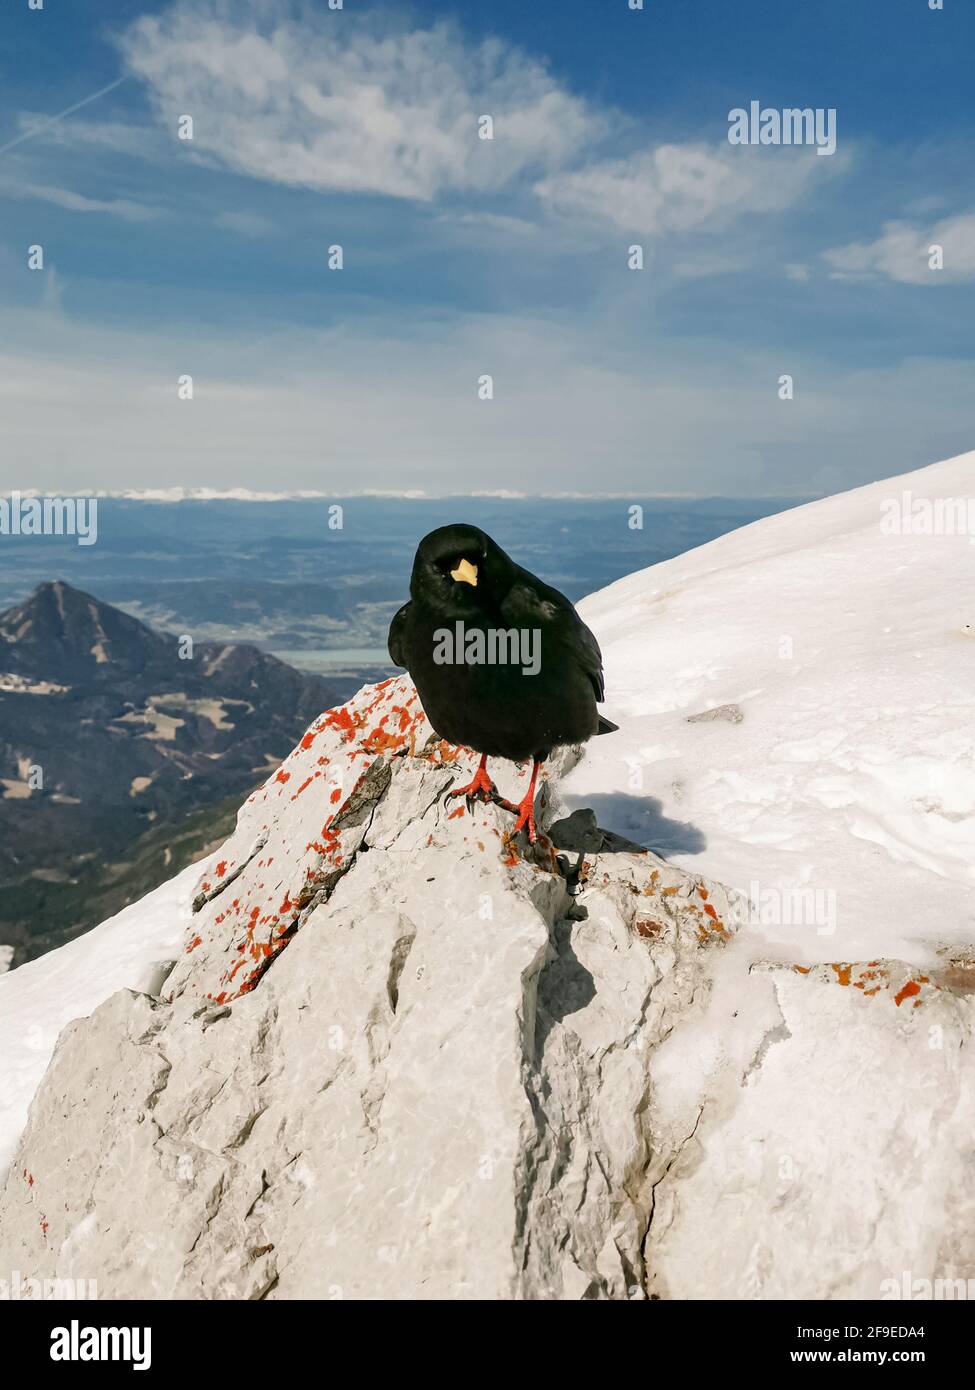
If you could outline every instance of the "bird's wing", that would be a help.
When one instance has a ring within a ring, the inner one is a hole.
[[[578,627],[574,634],[574,644],[579,654],[581,663],[592,683],[597,701],[603,701],[605,697],[604,680],[601,651],[594,635],[585,623],[576,614]]]
[[[390,626],[387,644],[389,654],[392,661],[396,666],[407,668],[408,664],[405,651],[406,631],[408,614],[411,604],[407,603],[395,615]]]
[[[511,588],[502,607],[505,618],[516,626],[537,626],[543,630],[557,622],[563,647],[572,653],[589,678],[597,701],[604,700],[604,679],[601,652],[595,636],[579,616],[569,599],[559,591],[533,576],[526,575],[526,579],[517,581]]]

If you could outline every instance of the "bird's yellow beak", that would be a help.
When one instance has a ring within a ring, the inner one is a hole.
[[[451,578],[457,582],[464,582],[476,587],[478,574],[477,566],[466,559],[462,559],[459,563],[458,567],[450,572]]]

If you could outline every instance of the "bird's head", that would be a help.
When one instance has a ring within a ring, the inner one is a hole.
[[[435,602],[440,607],[468,611],[499,601],[510,585],[513,566],[509,558],[486,533],[473,525],[455,524],[438,528],[427,535],[421,542],[416,553],[410,587],[413,598]]]

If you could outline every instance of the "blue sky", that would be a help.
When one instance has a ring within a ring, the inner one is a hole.
[[[932,12],[926,0],[650,1],[637,13],[623,0],[523,0],[401,5],[253,0],[159,3],[8,0],[1,21],[0,206],[2,486],[156,488],[176,485],[253,488],[584,491],[809,495],[884,477],[972,447],[972,322],[975,317],[975,173],[971,79],[975,6],[955,0]],[[765,107],[836,108],[837,151],[728,144],[728,112],[755,99]],[[122,78],[121,84],[51,125],[40,122]],[[478,141],[475,122],[485,112],[495,120],[495,140]],[[342,244],[344,269],[327,270],[327,247]],[[27,270],[29,245],[44,246],[44,269]],[[175,138],[182,114],[193,115],[193,141]],[[178,400],[177,379],[192,374],[193,400]],[[630,245],[643,246],[644,270],[627,268]],[[928,268],[929,245],[944,246],[944,268]],[[795,400],[779,399],[781,375],[794,377]],[[493,377],[494,399],[478,399],[478,378]]]

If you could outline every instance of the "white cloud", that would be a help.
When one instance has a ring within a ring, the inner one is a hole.
[[[609,139],[633,138],[621,114],[575,95],[540,63],[500,38],[473,43],[449,22],[426,28],[380,24],[290,0],[180,0],[171,10],[135,21],[118,42],[128,71],[144,83],[162,128],[180,155],[288,186],[431,201],[453,194],[473,195],[533,189],[545,208],[579,223],[605,221],[646,236],[722,228],[740,214],[780,211],[798,200],[813,177],[828,178],[847,164],[843,158],[817,161],[809,150],[733,149],[727,144],[669,143],[614,159],[593,158]],[[509,235],[516,229],[508,209],[470,210],[468,215]],[[193,118],[193,141],[177,142],[177,121],[186,114]],[[478,120],[492,118],[494,139],[478,139]],[[517,210],[522,227],[530,226],[523,203]]]
[[[881,237],[871,243],[854,243],[824,252],[824,259],[833,269],[833,278],[856,279],[884,277],[903,284],[939,285],[975,279],[975,211],[940,220],[926,229],[905,221],[885,223]],[[934,245],[943,248],[943,269],[930,269],[929,259]]]
[[[496,236],[519,239],[538,235],[540,230],[539,224],[520,217],[483,211],[444,214],[438,220],[445,225],[461,228],[483,229]]]
[[[73,116],[54,121],[38,113],[23,112],[18,115],[17,124],[21,135],[41,143],[72,147],[84,147],[105,152],[139,156],[158,155],[160,151],[159,135],[154,127],[117,122],[90,120]]]
[[[662,145],[618,160],[605,160],[576,171],[556,173],[536,184],[537,194],[562,214],[609,220],[628,232],[656,235],[702,228],[717,230],[742,213],[779,211],[791,205],[804,191],[811,178],[823,172],[808,152],[687,143]]]
[[[43,312],[55,315],[61,315],[63,306],[62,283],[56,267],[52,264],[47,267],[43,277],[40,301],[40,308]]]
[[[384,194],[427,201],[448,190],[497,190],[525,173],[537,175],[558,167],[605,128],[605,118],[559,85],[540,64],[497,38],[471,45],[449,24],[381,33],[358,17],[354,25],[343,12],[241,0],[232,7],[218,0],[205,0],[136,20],[119,41],[127,68],[147,85],[154,108],[176,143],[176,120],[186,113],[194,118],[194,137],[186,151],[265,180],[323,190]],[[479,140],[477,122],[482,114],[494,118],[494,140]]]
[[[87,197],[70,190],[54,186],[29,184],[18,187],[4,185],[4,192],[9,196],[38,199],[61,207],[67,210],[86,213],[103,213],[119,217],[134,222],[150,220],[159,215],[158,210],[134,201],[123,199],[100,200]]]

